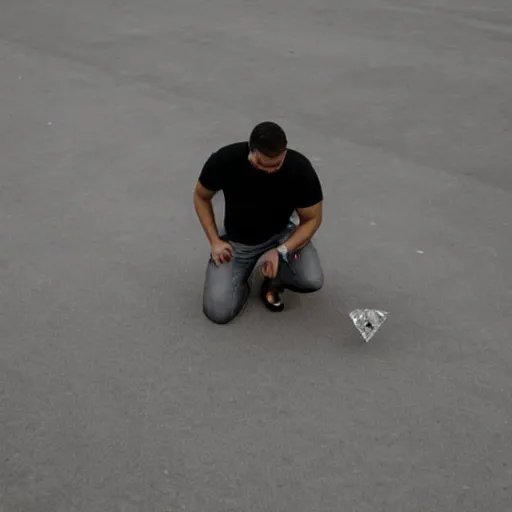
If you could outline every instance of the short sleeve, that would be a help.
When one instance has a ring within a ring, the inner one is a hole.
[[[317,173],[310,162],[306,160],[303,164],[302,169],[302,177],[298,191],[296,208],[307,208],[315,205],[323,200],[323,190]]]
[[[207,161],[205,163],[199,177],[199,182],[207,189],[216,192],[222,189],[224,185],[225,167],[222,162],[218,151],[211,154]]]

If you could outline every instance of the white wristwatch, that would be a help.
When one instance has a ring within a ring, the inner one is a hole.
[[[282,244],[277,247],[277,251],[286,262],[287,260],[288,254],[289,252],[285,245],[283,244]]]

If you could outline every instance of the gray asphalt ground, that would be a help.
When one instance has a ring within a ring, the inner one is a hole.
[[[504,512],[512,510],[512,271],[512,5],[509,0],[279,0],[86,0],[0,0],[0,510],[7,512],[388,512]],[[325,289],[312,296],[288,295],[287,312],[271,316],[254,296],[246,312],[229,326],[213,326],[201,314],[201,294],[208,248],[192,207],[192,189],[203,162],[218,146],[246,138],[254,124],[268,118],[283,123],[291,143],[314,161],[325,189],[325,221],[316,239],[326,274]],[[365,345],[347,315],[358,307],[382,308],[391,314],[373,341]]]

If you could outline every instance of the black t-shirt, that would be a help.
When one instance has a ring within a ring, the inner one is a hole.
[[[224,225],[229,240],[249,245],[256,245],[264,242],[285,228],[294,210],[313,206],[323,199],[322,189],[318,176],[309,160],[297,151],[289,149],[281,168],[273,173],[267,173],[254,167],[248,160],[249,151],[248,142],[238,142],[221,148],[210,156],[202,169],[199,180],[204,187],[212,191],[222,191],[225,199],[225,210]]]

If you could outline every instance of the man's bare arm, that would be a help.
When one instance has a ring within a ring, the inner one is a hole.
[[[194,192],[194,205],[196,213],[200,221],[202,227],[210,243],[213,244],[220,240],[212,204],[212,199],[215,194],[215,192],[205,188],[198,180]]]
[[[323,214],[323,202],[322,201],[310,207],[296,210],[300,220],[300,224],[292,235],[283,245],[290,251],[295,251],[305,246],[310,240],[319,228],[322,222]]]

